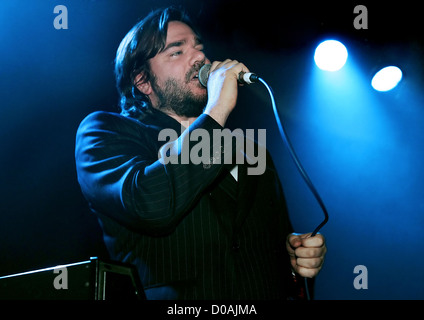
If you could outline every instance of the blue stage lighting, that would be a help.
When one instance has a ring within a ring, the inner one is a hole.
[[[402,72],[398,67],[394,66],[389,66],[382,69],[375,74],[371,82],[372,86],[375,90],[384,92],[387,91],[392,90],[401,81],[402,77]]]
[[[318,45],[315,51],[314,59],[317,66],[321,69],[327,71],[336,71],[342,68],[346,62],[348,56],[348,52],[345,46],[341,42],[334,40],[326,40]]]

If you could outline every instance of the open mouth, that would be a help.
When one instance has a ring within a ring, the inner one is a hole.
[[[193,66],[193,68],[187,73],[186,77],[186,81],[187,83],[192,82],[196,82],[199,84],[200,84],[199,77],[199,73],[200,69],[199,65],[195,65],[197,66]]]
[[[198,72],[196,72],[192,78],[191,80],[194,81],[198,81],[199,75],[198,77]]]
[[[199,65],[194,65],[191,70],[187,73],[186,77],[186,81],[188,82],[195,81],[199,81],[199,72],[200,68]]]

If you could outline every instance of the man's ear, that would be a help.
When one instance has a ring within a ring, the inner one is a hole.
[[[141,73],[137,75],[134,80],[134,84],[135,84],[137,89],[141,92],[146,95],[150,95],[152,92],[152,88],[150,82],[148,81],[143,80],[144,75],[145,74]]]

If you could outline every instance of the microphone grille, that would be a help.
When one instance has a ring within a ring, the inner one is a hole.
[[[211,64],[206,64],[202,66],[199,71],[198,78],[202,86],[207,87],[208,77],[209,79],[209,73],[211,66]]]

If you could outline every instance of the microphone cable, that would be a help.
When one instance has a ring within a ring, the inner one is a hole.
[[[280,119],[273,92],[272,88],[260,77],[257,77],[257,80],[265,86],[269,93],[273,109],[274,114],[278,127],[281,136],[286,145],[293,160],[300,174],[314,196],[324,214],[324,219],[315,229],[312,233],[310,237],[314,237],[319,231],[328,221],[329,217],[328,212],[322,199],[319,194],[299,160],[289,139],[285,129]],[[307,278],[304,278],[305,282],[305,288],[307,300],[310,300],[310,296],[307,282]]]

